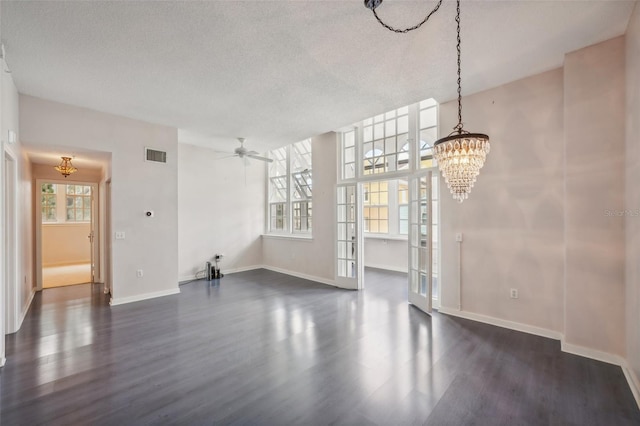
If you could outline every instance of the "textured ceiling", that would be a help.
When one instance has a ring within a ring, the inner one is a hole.
[[[426,25],[410,34],[394,34],[381,27],[360,0],[346,1],[210,1],[196,2],[2,1],[2,40],[6,47],[6,60],[21,93],[179,128],[180,142],[192,143],[224,151],[233,151],[238,136],[246,137],[249,149],[266,150],[345,126],[354,121],[429,97],[444,101],[455,98],[455,2],[447,0]],[[634,2],[626,1],[462,1],[463,51],[463,90],[466,95],[562,65],[563,54],[624,33]],[[386,1],[377,9],[380,16],[393,25],[405,26],[417,23],[436,2]]]

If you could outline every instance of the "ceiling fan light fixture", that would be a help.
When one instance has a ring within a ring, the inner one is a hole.
[[[61,159],[62,159],[61,163],[57,166],[54,167],[56,171],[60,172],[65,178],[79,170],[73,166],[71,162],[71,157],[62,156]]]

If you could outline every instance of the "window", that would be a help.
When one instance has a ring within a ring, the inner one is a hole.
[[[66,222],[85,222],[91,220],[91,187],[84,185],[66,185]]]
[[[293,221],[293,232],[307,232],[311,230],[312,194],[312,151],[311,140],[309,139],[291,145],[290,149],[291,165],[292,199]]]
[[[363,131],[363,174],[368,175],[406,169],[409,167],[409,152],[407,143],[409,128],[408,107],[404,107],[364,120],[362,127]]]
[[[287,153],[287,147],[283,147],[270,152],[269,157],[274,160],[269,165],[269,205],[270,231],[287,231],[287,223],[286,206],[288,202],[288,176]]]
[[[42,219],[43,222],[57,222],[57,185],[49,183],[44,183],[46,184],[42,184],[41,191],[41,197]]]
[[[427,99],[417,103],[402,107],[364,120],[353,124],[353,129],[342,132],[340,175],[341,180],[359,179],[371,175],[375,176],[390,173],[401,176],[403,171],[409,172],[436,167],[433,157],[433,146],[438,136],[438,106],[435,100]]]
[[[433,295],[437,299],[438,289],[439,246],[438,235],[439,216],[438,193],[439,175],[433,155],[433,146],[438,137],[438,105],[434,99],[427,99],[422,101],[375,116],[353,124],[353,128],[342,132],[341,157],[339,178],[345,183],[362,182],[364,193],[363,211],[365,238],[407,238],[409,231],[408,177],[422,169],[432,169],[432,201]],[[426,292],[426,280],[421,285]],[[422,235],[426,234],[426,229],[422,229]]]
[[[399,182],[398,187],[398,214],[399,220],[398,229],[398,233],[402,235],[408,235],[409,223],[409,216],[408,203],[409,205],[408,183],[405,179]]]
[[[41,199],[42,223],[51,223],[87,222],[91,221],[91,211],[92,189],[91,185],[74,185],[46,183],[41,185]]]
[[[274,160],[268,168],[269,177],[269,232],[278,233],[287,233],[288,231],[296,233],[309,233],[312,228],[312,150],[311,138],[297,143],[271,151],[268,156]]]
[[[356,177],[356,167],[355,136],[356,138],[355,130],[351,130],[343,133],[342,166],[342,179],[351,179]]]
[[[433,156],[433,145],[437,139],[437,104],[432,98],[419,103],[419,113],[420,163],[420,168],[428,168],[436,166]]]
[[[389,233],[389,205],[388,190],[389,186],[387,181],[381,181],[379,182],[371,182],[363,184],[364,194],[363,212],[364,222],[364,232],[373,233]]]

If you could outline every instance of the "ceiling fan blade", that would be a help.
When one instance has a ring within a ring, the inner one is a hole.
[[[246,154],[249,155],[256,155],[260,154],[256,151],[250,150],[252,151],[247,151]]]
[[[227,155],[220,157],[216,157],[215,160],[219,160],[233,157],[237,157],[239,155],[237,154],[229,154],[231,155]]]
[[[272,161],[273,163],[273,159],[268,158],[252,154],[246,154],[247,157],[254,159],[271,163]]]

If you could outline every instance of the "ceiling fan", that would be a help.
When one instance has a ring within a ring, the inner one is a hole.
[[[249,158],[266,162],[273,162],[273,160],[269,158],[258,155],[258,152],[254,151],[247,150],[243,145],[246,138],[237,138],[240,143],[240,147],[237,147],[234,151],[234,155],[231,156],[236,156],[240,158]]]

